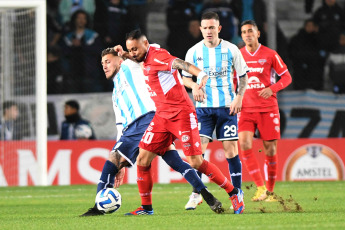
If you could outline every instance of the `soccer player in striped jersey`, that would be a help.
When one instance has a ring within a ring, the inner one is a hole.
[[[201,76],[197,78],[197,82],[193,82],[192,75],[187,72],[183,72],[184,85],[192,89],[193,96],[196,102],[196,110],[199,123],[199,129],[202,145],[202,152],[205,152],[209,142],[213,140],[213,133],[215,129],[217,139],[222,142],[225,156],[228,162],[231,179],[234,186],[241,189],[242,175],[242,166],[238,154],[238,147],[237,143],[238,137],[237,113],[241,111],[242,100],[247,84],[247,76],[248,68],[237,46],[218,37],[222,27],[219,23],[219,18],[217,13],[213,12],[207,12],[202,15],[200,28],[204,39],[189,49],[186,55],[185,61],[193,64],[206,72],[209,76],[204,91],[199,89],[198,85],[202,80]],[[194,188],[189,200],[185,207],[188,210],[194,210],[202,200],[201,196]],[[235,92],[233,81],[235,70],[239,76],[239,86],[237,95]]]
[[[243,162],[256,185],[258,189],[251,201],[276,201],[274,194],[273,194],[275,182],[277,175],[277,140],[280,139],[280,117],[276,93],[288,86],[291,82],[291,76],[285,64],[277,52],[260,44],[258,40],[260,33],[255,22],[250,19],[241,23],[241,34],[242,38],[245,43],[245,47],[240,50],[250,70],[248,74],[249,79],[247,89],[243,101],[242,110],[239,119],[239,140]],[[265,153],[265,162],[264,169],[265,173],[266,187],[262,177],[259,166],[252,149],[253,136],[257,128],[260,133],[260,138],[262,139]],[[276,82],[275,77],[276,73],[281,79]]]
[[[150,124],[153,117],[154,117],[156,108],[154,103],[150,97],[142,70],[139,64],[128,59],[126,61],[115,52],[113,48],[107,48],[102,53],[102,66],[107,79],[112,79],[114,86],[112,98],[114,111],[116,116],[117,134],[117,142],[104,165],[97,188],[97,193],[104,188],[117,187],[121,184],[124,174],[124,167],[130,167],[135,163],[139,152],[139,143],[142,138],[145,131]],[[180,172],[190,184],[197,187],[204,197],[216,200],[199,178],[194,169],[187,163],[182,160],[173,145],[170,146],[162,157],[165,162],[176,171]],[[103,215],[104,213],[100,211],[94,206],[81,216],[90,216]],[[147,207],[142,207],[132,214],[137,215],[152,215],[154,210],[148,210]]]

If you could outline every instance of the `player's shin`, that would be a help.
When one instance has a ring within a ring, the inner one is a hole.
[[[217,166],[216,166],[212,163],[205,160],[203,160],[203,162],[197,170],[208,176],[211,180],[217,184],[222,188],[225,189],[226,192],[229,193],[232,191],[233,191],[234,187],[230,182],[223,174]]]
[[[262,177],[258,162],[256,158],[253,153],[252,149],[250,149],[242,151],[242,158],[247,170],[254,181],[254,182],[258,188],[259,187],[264,186],[264,182]]]
[[[277,175],[277,154],[273,155],[275,156],[265,156],[265,164],[264,169],[265,173],[266,185],[267,189],[269,192],[273,192]]]
[[[101,190],[105,188],[111,188],[114,186],[114,182],[115,176],[118,172],[118,169],[115,164],[108,160],[104,164],[100,179],[97,186],[97,193]]]
[[[206,187],[198,176],[195,170],[187,163],[181,159],[176,150],[171,150],[167,152],[166,152],[162,158],[171,168],[178,172],[195,188],[198,193],[203,189],[206,188]]]
[[[233,186],[237,188],[241,188],[242,180],[242,164],[238,155],[234,156],[236,157],[231,158],[227,158],[228,163],[229,167],[229,171],[230,173],[231,179]]]
[[[138,189],[140,194],[142,206],[145,210],[147,210],[151,211],[152,209],[152,196],[153,180],[151,170],[151,165],[147,167],[137,165],[137,181]]]

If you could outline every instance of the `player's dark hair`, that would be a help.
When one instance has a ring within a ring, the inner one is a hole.
[[[104,57],[105,55],[112,54],[114,56],[118,56],[118,52],[115,51],[114,48],[107,48],[103,50],[101,54],[101,57]]]
[[[126,34],[126,41],[129,40],[138,40],[143,37],[145,36],[141,31],[140,29],[135,29],[137,30],[134,30]]]
[[[17,103],[13,101],[5,101],[3,104],[3,109],[2,107],[3,111],[3,115],[5,115],[5,110],[11,108],[13,106],[17,106]]]
[[[201,17],[201,20],[205,20],[214,19],[218,21],[219,21],[219,17],[218,14],[212,11],[206,11],[208,12],[203,13]]]
[[[66,105],[71,106],[69,107],[75,108],[78,112],[80,107],[79,104],[76,100],[68,100],[70,101],[66,101],[65,104]]]
[[[241,27],[245,25],[252,25],[258,29],[258,27],[255,21],[253,20],[246,20],[241,23]]]

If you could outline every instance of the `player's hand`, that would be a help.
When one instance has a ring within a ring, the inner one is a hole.
[[[243,96],[239,95],[237,95],[230,105],[230,113],[228,114],[232,115],[236,114],[240,112],[242,107],[242,102]]]
[[[116,45],[116,47],[115,45],[113,49],[117,52],[118,52],[119,56],[122,56],[124,53],[123,47],[120,45]]]
[[[210,76],[206,75],[201,79],[201,81],[199,85],[199,89],[200,89],[206,86],[207,80],[210,78],[208,77]]]
[[[205,94],[203,89],[198,87],[200,86],[195,83],[192,88],[192,92],[194,100],[199,102],[203,102],[203,101],[205,98]]]
[[[260,97],[264,97],[262,98],[267,99],[273,95],[273,90],[272,92],[271,88],[268,87],[262,90],[258,91]]]
[[[123,180],[125,175],[125,168],[121,168],[123,169],[120,169],[118,173],[116,174],[114,184],[114,188],[118,188],[119,186],[123,184]]]

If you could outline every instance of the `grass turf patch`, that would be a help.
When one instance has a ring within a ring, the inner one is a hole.
[[[243,188],[245,195],[245,210],[243,215],[234,215],[229,208],[231,204],[226,193],[215,184],[207,184],[209,189],[223,204],[227,210],[225,214],[216,214],[211,211],[205,201],[193,211],[185,211],[184,207],[191,192],[189,184],[154,184],[153,197],[154,216],[123,216],[127,212],[132,211],[140,206],[140,199],[136,185],[123,185],[118,189],[122,196],[122,206],[116,213],[95,217],[78,217],[93,205],[96,191],[96,185],[32,187],[0,187],[0,229],[129,229],[218,229],[341,229],[345,229],[345,198],[344,193],[345,181],[338,182],[278,182],[274,191],[281,197],[280,202],[269,203],[265,202],[255,202],[249,201],[255,191],[255,186],[249,183],[244,183]]]

